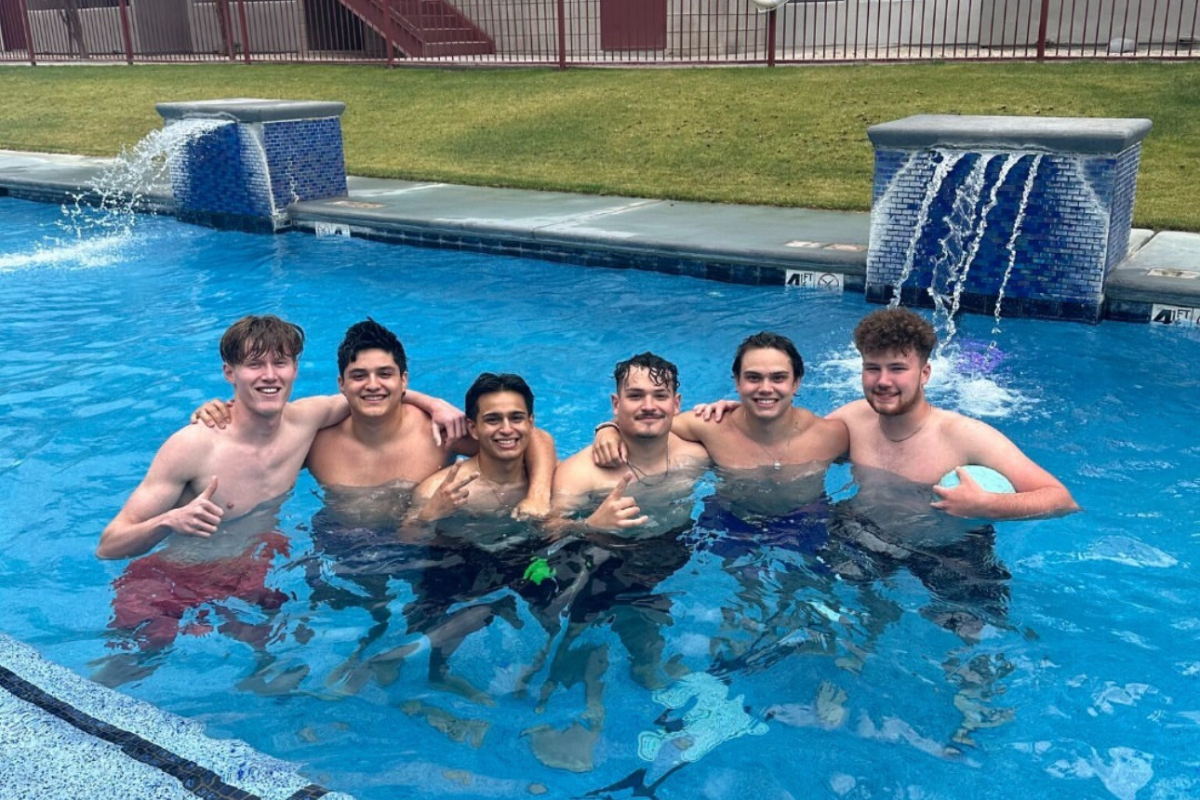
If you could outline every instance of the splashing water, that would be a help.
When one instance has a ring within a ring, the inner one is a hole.
[[[1014,267],[1016,258],[1016,244],[1024,219],[1030,195],[1034,187],[1043,155],[1035,155],[1024,185],[1021,202],[1018,209],[1012,232],[1006,245],[1008,256],[1008,262],[999,289],[994,314],[995,322],[993,332],[998,332],[1001,316],[1001,309],[1007,285]]]
[[[913,235],[908,244],[901,272],[895,284],[895,291],[890,306],[895,307],[900,303],[900,288],[908,279],[914,266],[917,248],[922,234],[928,224],[930,211],[943,184],[959,161],[965,154],[939,151],[940,160],[935,165],[934,172],[929,181],[919,209]],[[913,158],[901,173],[924,166],[915,164],[919,159]],[[892,185],[901,185],[903,180],[895,180]]]
[[[184,168],[188,144],[231,122],[223,119],[184,119],[152,132],[131,148],[126,148],[96,176],[91,186],[77,194],[62,207],[63,215],[56,225],[63,233],[34,245],[31,252],[0,254],[0,272],[57,266],[90,267],[109,266],[120,261],[122,252],[131,240],[139,212],[147,207],[148,194],[155,186],[168,182],[170,170]]]
[[[931,378],[926,387],[927,396],[935,405],[978,418],[1007,420],[1027,417],[1039,400],[1004,385],[1004,377],[998,369],[1005,356],[994,344],[960,340],[955,347],[941,348],[930,358]],[[861,356],[851,344],[844,349],[821,358],[806,375],[805,384],[829,391],[835,402],[835,406],[862,398],[861,371]]]
[[[938,300],[938,296],[935,292],[937,281],[937,265],[935,265],[930,292],[934,293],[936,310],[944,317],[943,325],[946,332],[942,342],[948,343],[954,340],[957,330],[955,320],[961,304],[961,298],[971,266],[975,261],[988,226],[989,216],[998,204],[1000,190],[1007,178],[1008,174],[1020,159],[1022,154],[982,154],[966,185],[971,190],[966,196],[969,211],[978,208],[978,216],[974,220],[968,216],[964,224],[968,245],[960,249],[961,259],[951,264],[946,277],[946,284],[952,299],[948,310]],[[986,200],[980,203],[987,167],[997,155],[1002,157],[999,172],[991,186]],[[1019,221],[1009,241],[1011,252],[1015,256],[1015,241],[1020,229]],[[1019,213],[1019,220],[1024,214],[1024,204]],[[999,291],[1002,298],[1004,288],[1003,283]]]
[[[1000,333],[1001,307],[1017,256],[1017,247],[1029,200],[1039,174],[1043,154],[1024,152],[968,152],[939,148],[915,156],[902,168],[905,173],[919,172],[928,176],[898,277],[894,281],[890,307],[898,307],[902,298],[901,290],[917,268],[923,237],[938,233],[930,270],[930,284],[925,290],[933,302],[932,321],[940,343],[931,360],[939,377],[929,385],[932,394],[941,389],[945,404],[976,416],[1008,417],[1024,399],[1011,397],[991,376],[1005,359],[995,342],[958,342],[957,318],[970,272],[978,258],[985,239],[996,239],[988,228],[1015,167],[1024,162],[1029,164],[1011,231],[1000,231],[1006,243],[1003,252],[1005,270],[997,292],[992,335]],[[904,198],[885,195],[879,205],[912,202]],[[856,355],[849,357],[855,374],[859,368]],[[944,213],[937,210],[944,201],[948,204]],[[892,185],[907,185],[900,179]]]

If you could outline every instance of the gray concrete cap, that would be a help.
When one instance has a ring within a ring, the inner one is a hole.
[[[868,127],[868,138],[877,147],[911,150],[941,147],[975,150],[989,149],[1010,150],[1029,150],[1090,155],[1119,153],[1142,141],[1151,129],[1152,121],[1147,119],[942,115],[917,115]]]
[[[221,118],[241,122],[270,122],[317,118],[340,117],[345,109],[345,104],[337,101],[299,101],[244,98],[214,100],[158,103],[155,110],[166,120],[189,118]]]

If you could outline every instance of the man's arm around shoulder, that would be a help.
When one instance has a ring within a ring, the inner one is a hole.
[[[201,462],[206,446],[204,440],[210,434],[207,429],[190,427],[175,433],[160,449],[142,481],[130,496],[119,513],[104,529],[95,555],[103,559],[118,559],[134,557],[146,553],[171,533],[207,537],[216,531],[224,510],[212,500],[218,484],[215,476],[210,477],[204,490],[184,506],[179,504],[189,484],[197,478],[195,465]]]
[[[307,397],[295,400],[288,404],[288,413],[297,423],[316,430],[330,426],[340,422],[349,415],[349,404],[345,397],[340,394]]]

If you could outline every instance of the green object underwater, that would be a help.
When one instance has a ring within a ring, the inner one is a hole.
[[[536,556],[525,570],[523,577],[536,585],[540,585],[545,579],[554,577],[555,573],[555,569],[549,566],[547,559]]]

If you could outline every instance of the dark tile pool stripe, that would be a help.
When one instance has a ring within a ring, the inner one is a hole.
[[[179,781],[182,787],[193,794],[206,800],[262,800],[258,796],[226,783],[215,773],[135,734],[97,719],[46,692],[0,665],[0,686],[14,696],[43,710],[87,734],[115,745],[131,758],[155,768]],[[325,796],[327,789],[311,784],[294,793],[288,800],[303,800]]]

